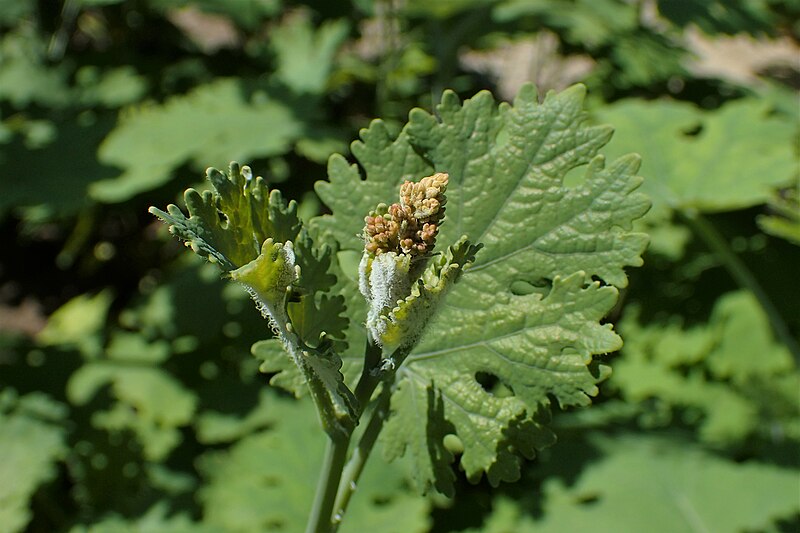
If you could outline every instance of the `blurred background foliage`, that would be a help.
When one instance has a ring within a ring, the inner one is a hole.
[[[611,320],[626,338],[623,350],[606,357],[615,370],[592,409],[554,414],[560,442],[527,466],[521,482],[494,488],[460,479],[454,500],[415,496],[401,468],[373,458],[344,530],[385,532],[668,531],[796,531],[800,524],[800,291],[800,167],[799,162],[800,0],[370,0],[297,2],[284,0],[0,0],[0,395],[0,531],[222,531],[300,531],[313,490],[323,437],[308,407],[268,389],[249,346],[270,334],[245,294],[173,242],[145,208],[177,201],[186,186],[202,187],[202,169],[242,160],[299,202],[305,219],[322,210],[311,185],[325,176],[328,155],[348,152],[348,143],[376,116],[398,130],[412,106],[432,107],[445,87],[465,97],[487,88],[499,99],[510,99],[525,81],[534,80],[542,94],[581,81],[589,87],[591,119],[617,127],[606,155],[640,152],[653,209],[640,224],[652,237],[644,268],[636,269]]]

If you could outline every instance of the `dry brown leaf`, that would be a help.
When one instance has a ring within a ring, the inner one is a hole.
[[[504,100],[511,100],[523,84],[530,81],[534,82],[540,91],[561,90],[586,77],[594,69],[595,63],[589,56],[581,55],[563,56],[559,54],[559,39],[555,34],[548,32],[540,32],[534,37],[505,42],[493,49],[487,50],[469,50],[460,54],[460,61],[463,68],[488,75],[496,81],[499,95]]]
[[[759,74],[774,68],[790,68],[800,73],[800,47],[790,38],[786,36],[776,39],[755,38],[747,34],[728,36],[710,37],[693,25],[686,29],[684,36],[687,48],[695,54],[686,67],[694,76],[723,79],[739,85],[754,86],[764,83]]]
[[[212,54],[221,49],[235,48],[240,45],[240,37],[233,22],[225,16],[206,13],[192,6],[183,8],[170,10],[167,14],[167,19],[182,31],[184,35],[199,47],[205,54]]]

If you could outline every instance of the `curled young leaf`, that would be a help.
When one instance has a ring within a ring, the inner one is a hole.
[[[246,287],[310,389],[322,418],[323,425],[328,432],[347,433],[355,426],[355,401],[340,372],[342,362],[333,347],[343,345],[342,335],[347,323],[343,316],[343,298],[327,295],[337,278],[329,273],[331,250],[328,246],[316,247],[297,215],[297,205],[293,200],[287,204],[277,190],[270,191],[262,177],[254,177],[249,167],[231,163],[228,174],[211,168],[206,172],[213,188],[201,194],[190,188],[185,195],[189,218],[176,206],[170,205],[166,212],[151,207],[151,212],[169,224],[171,233],[184,240],[196,253],[218,264],[226,275]]]

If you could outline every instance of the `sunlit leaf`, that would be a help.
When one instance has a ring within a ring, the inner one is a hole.
[[[619,348],[619,339],[610,328],[597,323],[616,301],[616,286],[626,286],[625,265],[639,265],[646,237],[630,232],[631,222],[649,209],[645,197],[636,193],[638,158],[629,155],[606,166],[598,151],[609,139],[610,128],[585,126],[582,108],[583,88],[575,87],[538,103],[536,91],[527,86],[511,106],[497,106],[487,92],[461,104],[453,93],[446,93],[435,117],[421,110],[411,111],[409,123],[395,139],[380,121],[373,122],[351,149],[368,177],[363,181],[358,169],[339,158],[331,158],[328,183],[319,183],[316,189],[333,214],[314,221],[320,231],[336,237],[343,249],[357,250],[364,244],[358,237],[365,215],[376,204],[392,200],[401,182],[438,172],[450,173],[446,218],[437,241],[446,244],[464,235],[485,245],[473,267],[469,269],[398,374],[397,391],[392,400],[392,414],[382,436],[389,457],[400,455],[406,448],[414,458],[421,489],[432,485],[447,493],[451,482],[436,475],[435,454],[443,457],[441,435],[420,431],[420,419],[428,419],[421,427],[444,428],[451,424],[465,446],[459,464],[473,480],[486,472],[493,483],[518,477],[520,454],[531,456],[536,448],[552,441],[552,434],[543,426],[541,408],[555,398],[560,406],[587,405],[605,371],[589,369],[593,356]],[[576,187],[562,186],[566,172],[585,164],[585,180]],[[482,374],[512,393],[500,395],[478,383]],[[602,279],[608,287],[591,280]]]

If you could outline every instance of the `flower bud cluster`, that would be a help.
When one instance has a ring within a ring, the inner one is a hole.
[[[374,255],[389,252],[414,256],[422,256],[431,251],[434,246],[439,227],[444,216],[446,199],[445,193],[449,177],[447,173],[436,173],[417,182],[406,181],[400,188],[400,202],[393,204],[387,208],[385,204],[381,204],[365,218],[364,234],[366,251]]]

